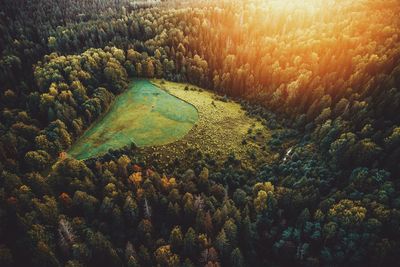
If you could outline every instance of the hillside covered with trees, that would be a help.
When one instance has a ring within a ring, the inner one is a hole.
[[[127,0],[1,0],[0,9],[0,266],[344,266],[395,266],[400,260],[400,11],[399,0],[277,1],[273,0],[205,1],[157,1],[143,5]],[[221,162],[192,148],[185,159],[176,158],[174,165],[166,168],[160,163],[146,161],[134,146],[111,150],[103,156],[82,161],[64,155],[67,150],[98,119],[105,113],[134,77],[153,78],[189,83],[215,92],[221,99],[240,102],[249,116],[256,118],[275,133],[265,145],[279,156],[250,167],[232,154]]]

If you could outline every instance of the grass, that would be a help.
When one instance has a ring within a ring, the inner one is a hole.
[[[171,94],[195,106],[199,114],[199,119],[193,128],[181,139],[175,142],[162,146],[157,146],[147,147],[142,149],[143,155],[147,161],[165,162],[166,165],[171,164],[178,158],[182,162],[185,158],[185,152],[189,149],[196,149],[200,151],[204,154],[208,154],[219,160],[223,160],[232,153],[243,162],[253,165],[254,161],[265,161],[275,156],[266,146],[267,141],[271,138],[271,134],[269,130],[254,118],[247,116],[240,104],[217,97],[214,93],[189,84],[177,83],[154,79],[152,83],[167,91]]]
[[[139,147],[164,145],[180,139],[186,135],[197,121],[199,117],[196,108],[192,105],[162,90],[155,86],[147,80],[135,80],[127,91],[117,97],[109,112],[84,133],[84,134],[72,147],[67,154],[78,159],[86,159],[103,155],[110,149],[117,149],[133,143]]]
[[[260,121],[246,115],[240,104],[215,95],[214,93],[189,84],[169,82],[156,79],[150,81],[146,80],[136,80],[127,91],[117,98],[107,114],[90,128],[73,146],[68,154],[78,159],[86,159],[104,154],[110,149],[116,149],[134,143],[139,147],[138,152],[147,163],[161,163],[166,166],[171,165],[175,160],[183,161],[187,159],[187,151],[194,149],[217,160],[223,160],[233,153],[244,165],[253,166],[274,160],[280,156],[276,153],[272,153],[267,144],[271,137],[271,132]]]

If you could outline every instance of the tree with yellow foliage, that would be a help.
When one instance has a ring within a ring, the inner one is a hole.
[[[179,266],[179,261],[180,263],[179,257],[178,255],[173,253],[171,250],[170,245],[165,245],[158,248],[157,249],[154,253],[155,258],[157,263],[157,266],[170,267],[175,267]]]

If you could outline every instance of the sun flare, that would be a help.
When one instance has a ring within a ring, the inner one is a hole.
[[[365,0],[358,1],[348,0],[241,0],[244,5],[250,5],[258,9],[262,9],[266,10],[280,13],[289,14],[299,13],[305,16],[310,16],[322,13],[333,14],[336,10],[362,3],[367,1]]]

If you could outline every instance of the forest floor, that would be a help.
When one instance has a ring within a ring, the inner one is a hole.
[[[265,163],[280,156],[270,151],[267,144],[271,137],[271,133],[261,122],[254,118],[248,116],[239,103],[228,101],[220,101],[214,93],[189,84],[168,82],[163,80],[153,79],[151,82],[171,94],[195,106],[199,114],[199,119],[191,130],[182,139],[166,145],[140,148],[139,151],[147,162],[160,162],[167,166],[177,160],[181,162],[185,160],[188,150],[193,149],[199,151],[204,155],[210,155],[212,159],[221,160],[226,159],[230,154],[234,153],[235,157],[248,166],[254,166],[258,163]]]

